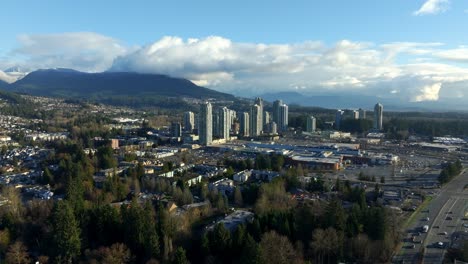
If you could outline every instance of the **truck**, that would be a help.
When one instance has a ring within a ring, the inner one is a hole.
[[[428,225],[424,225],[422,228],[422,232],[425,233],[427,233],[429,229],[429,226]]]

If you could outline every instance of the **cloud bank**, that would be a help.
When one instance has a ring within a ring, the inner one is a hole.
[[[117,40],[113,38],[91,32],[75,32],[71,33],[51,34],[27,35],[22,35],[18,36],[19,47],[12,52],[12,56],[25,57],[24,63],[30,68],[74,68],[72,69],[94,72],[106,71],[112,64],[114,58],[127,52],[128,48]]]
[[[64,67],[90,72],[108,71],[126,71],[163,74],[190,79],[197,84],[243,96],[251,96],[269,92],[294,91],[306,94],[354,94],[375,96],[410,102],[437,101],[444,98],[453,99],[466,98],[468,94],[468,49],[464,46],[449,49],[442,43],[397,42],[380,44],[342,40],[332,44],[315,41],[278,44],[242,43],[218,36],[212,36],[196,39],[184,39],[172,36],[164,37],[150,44],[139,47],[128,47],[116,39],[94,33],[83,32],[75,33],[36,35],[23,35],[19,37],[19,47],[11,52],[12,56],[21,57],[19,65],[34,69]],[[18,61],[10,61],[8,65],[18,64]]]

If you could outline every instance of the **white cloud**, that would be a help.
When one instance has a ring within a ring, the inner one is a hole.
[[[64,33],[66,34],[26,35],[19,37],[20,47],[13,51],[12,55],[21,57],[21,63],[31,69],[44,68],[65,67],[90,72],[109,70],[165,74],[189,79],[199,85],[244,96],[250,96],[264,93],[293,90],[306,94],[352,93],[390,98],[407,102],[432,101],[447,98],[462,98],[468,94],[468,69],[458,63],[468,61],[468,49],[463,46],[448,50],[443,43],[425,43],[403,42],[386,43],[378,45],[372,43],[342,40],[330,45],[315,41],[287,44],[241,43],[217,36],[183,39],[178,37],[168,36],[142,47],[127,47],[115,39],[94,33]],[[0,78],[7,79],[11,82],[11,78],[0,73]],[[18,63],[8,62],[7,65],[14,65]]]
[[[12,82],[16,81],[16,78],[7,74],[4,72],[0,70],[0,80],[8,83],[12,83]]]
[[[419,9],[413,12],[413,15],[417,16],[422,15],[432,14],[436,14],[444,12],[449,8],[449,4],[450,4],[449,0],[427,0]]]
[[[435,83],[433,84],[424,86],[419,89],[419,93],[414,97],[412,101],[414,102],[431,101],[437,101],[439,98],[439,92],[441,88],[442,83]]]
[[[342,40],[329,47],[320,42],[308,42],[292,44],[275,44],[237,43],[221,37],[212,36],[208,38],[183,40],[177,37],[165,37],[131,53],[118,57],[111,68],[112,71],[132,71],[150,73],[160,73],[187,78],[198,84],[225,91],[242,95],[250,95],[267,92],[284,91],[290,89],[298,90],[304,93],[330,92],[339,93],[357,93],[387,97],[396,97],[401,100],[413,102],[438,100],[440,91],[444,89],[444,84],[468,80],[468,69],[432,61],[446,57],[455,51],[443,50],[444,43],[421,43],[405,42],[389,43],[377,46],[371,43]],[[407,63],[398,62],[400,57],[409,58]]]
[[[78,70],[94,72],[104,71],[110,67],[115,57],[126,53],[128,49],[116,39],[95,33],[91,32],[73,32],[73,33],[22,35],[18,36],[19,47],[12,52],[11,56],[21,57],[22,63],[32,68],[73,68]]]
[[[468,47],[467,47],[462,46],[455,49],[444,50],[440,51],[434,53],[434,56],[443,59],[456,62],[468,62]]]

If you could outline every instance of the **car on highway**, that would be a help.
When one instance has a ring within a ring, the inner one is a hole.
[[[447,215],[446,220],[452,220],[454,219],[450,216],[448,216]]]
[[[438,234],[442,235],[447,236],[448,233],[446,232],[441,232]]]
[[[468,223],[463,223],[463,227],[468,228]]]

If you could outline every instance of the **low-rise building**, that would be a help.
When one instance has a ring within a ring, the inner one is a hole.
[[[250,178],[252,174],[252,170],[243,170],[245,171],[241,171],[233,175],[233,180],[237,182],[245,182]]]
[[[222,179],[209,184],[208,186],[210,190],[215,189],[217,189],[219,193],[220,192],[227,195],[228,193],[232,193],[234,190],[235,184],[234,186],[234,181],[227,178],[224,178]]]

